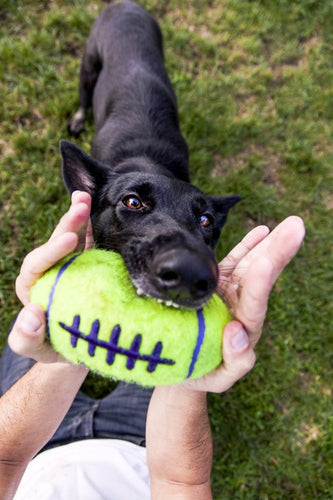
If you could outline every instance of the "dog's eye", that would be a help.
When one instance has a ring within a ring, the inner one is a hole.
[[[130,196],[125,197],[122,201],[125,206],[133,210],[137,210],[143,207],[143,205],[140,199],[137,197],[133,195],[128,195]]]
[[[203,214],[200,218],[200,223],[202,227],[207,227],[211,225],[212,221],[211,216],[210,216],[207,214]]]

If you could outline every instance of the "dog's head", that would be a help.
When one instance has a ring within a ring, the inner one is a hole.
[[[138,294],[144,294],[161,300],[167,304],[198,309],[207,302],[215,290],[218,279],[218,269],[213,250],[216,244],[230,208],[240,200],[239,196],[216,197],[204,195],[199,189],[186,182],[176,179],[163,167],[154,165],[144,157],[129,159],[112,169],[93,159],[76,146],[68,141],[61,141],[64,183],[71,194],[75,189],[89,192],[92,198],[92,209],[91,216],[96,247],[117,251],[122,255]]]

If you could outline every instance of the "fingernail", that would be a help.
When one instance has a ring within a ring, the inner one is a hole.
[[[240,329],[233,337],[231,341],[232,348],[239,351],[244,349],[249,345],[249,341],[248,336],[244,330]]]
[[[21,313],[19,324],[19,325],[21,329],[24,333],[31,334],[37,332],[38,330],[41,326],[41,322],[39,318],[31,311],[27,309]]]

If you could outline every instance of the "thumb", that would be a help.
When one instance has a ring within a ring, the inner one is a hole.
[[[187,379],[183,384],[187,387],[196,390],[217,393],[225,392],[229,389],[241,378],[253,368],[255,361],[255,353],[250,344],[249,338],[243,326],[240,322],[233,320],[225,326],[223,334],[223,362],[217,369],[209,373],[198,379]]]
[[[234,380],[234,382],[241,378],[253,368],[256,358],[255,353],[250,344],[249,336],[243,326],[239,321],[234,320],[228,323],[224,329],[223,342],[223,366],[224,368]]]
[[[225,392],[253,368],[256,358],[255,353],[250,344],[249,338],[242,324],[238,321],[231,321],[224,327],[223,336],[223,354],[222,352],[223,361],[222,365],[210,374],[212,379],[211,381],[213,387],[215,385],[213,392]]]
[[[254,351],[250,344],[248,335],[243,326],[240,322],[234,320],[230,322],[225,326],[223,334],[223,362],[221,366],[206,376],[206,382],[208,386],[208,391],[220,393],[229,390],[233,385],[253,368],[256,359]]]
[[[30,303],[21,310],[11,331],[8,338],[8,343],[11,349],[17,354],[43,362],[52,362],[57,361],[59,355],[54,351],[49,342],[45,339],[46,323],[45,311],[39,305]]]

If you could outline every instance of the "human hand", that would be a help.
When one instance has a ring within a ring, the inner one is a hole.
[[[34,283],[51,267],[68,254],[72,252],[88,249],[93,246],[93,239],[90,218],[91,199],[89,194],[81,191],[75,191],[72,195],[71,205],[68,211],[63,215],[48,241],[28,254],[23,261],[20,272],[16,280],[16,294],[24,306],[30,302],[30,290]]]
[[[225,326],[223,334],[223,363],[219,368],[199,379],[188,380],[183,383],[186,388],[191,389],[212,392],[223,392],[227,390],[238,380],[251,370],[255,362],[255,356],[254,347],[260,338],[266,314],[268,301],[270,292],[277,278],[283,269],[299,250],[305,234],[303,221],[298,217],[292,216],[287,218],[282,222],[270,233],[266,226],[259,226],[248,233],[243,239],[222,261],[219,265],[219,276],[218,293],[228,307],[234,319]]]
[[[91,197],[88,193],[77,191],[72,194],[72,199],[70,208],[63,216],[48,241],[28,254],[24,260],[18,277],[16,281],[16,292],[24,307],[19,314],[8,338],[8,342],[12,350],[17,353],[39,361],[46,362],[58,361],[61,357],[52,348],[49,342],[45,338],[46,322],[44,310],[38,305],[30,303],[30,290],[34,283],[51,267],[71,252],[88,249],[93,246],[93,238],[90,220]]]

